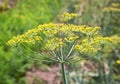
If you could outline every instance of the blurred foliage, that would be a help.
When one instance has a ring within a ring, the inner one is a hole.
[[[12,9],[7,10],[3,10],[0,15],[0,68],[0,84],[25,84],[24,79],[25,78],[21,78],[26,74],[24,74],[26,70],[26,69],[30,68],[34,63],[31,63],[34,62],[35,61],[29,62],[29,58],[25,58],[23,54],[17,50],[16,49],[12,49],[6,45],[5,46],[6,41],[12,37],[14,35],[20,34],[24,32],[30,28],[32,28],[39,24],[50,22],[55,18],[60,11],[62,6],[64,2],[65,1],[57,0],[53,0],[51,3],[51,0],[18,0],[16,5],[11,8]],[[24,54],[28,56],[34,55],[32,53],[26,50],[23,51],[25,52]],[[9,4],[8,2],[7,4]]]
[[[103,15],[101,21],[102,22],[101,25],[103,28],[104,34],[107,35],[112,35],[116,34],[120,35],[120,19],[119,21],[120,13],[120,1],[118,0],[113,0],[115,1],[111,0],[107,0],[109,1],[106,0],[106,5],[104,7],[102,10],[103,11]]]
[[[2,12],[2,14],[0,16],[0,24],[1,29],[0,33],[1,37],[0,40],[5,41],[9,39],[7,38],[11,38],[11,36],[22,33],[23,32],[27,30],[32,27],[32,28],[38,25],[39,24],[47,22],[51,22],[53,20],[57,13],[59,13],[60,9],[60,8],[62,5],[64,3],[59,0],[54,0],[54,2],[52,2],[49,0],[43,1],[45,0],[28,1],[30,0],[24,1],[25,0],[20,0],[16,6],[8,11]],[[6,33],[8,36],[3,38],[3,37]]]
[[[93,1],[87,0],[67,0],[72,3],[67,4],[67,6],[65,6],[65,10],[63,10],[63,11],[74,12],[78,13],[79,16],[80,17],[73,21],[74,23],[79,24],[93,26],[100,26],[102,27],[102,31],[101,31],[103,35],[110,35],[119,34],[120,36],[120,27],[119,29],[120,25],[120,19],[119,21],[120,13],[120,1],[118,0],[91,0]]]

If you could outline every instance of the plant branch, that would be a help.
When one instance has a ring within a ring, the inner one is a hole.
[[[74,42],[69,52],[65,58],[66,61],[70,56],[70,54],[71,54],[73,49],[75,45],[75,44]]]

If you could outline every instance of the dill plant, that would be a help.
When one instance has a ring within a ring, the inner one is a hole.
[[[100,33],[100,27],[91,27],[84,25],[79,25],[60,23],[48,23],[46,24],[42,24],[37,27],[33,29],[29,30],[25,33],[24,34],[15,36],[7,42],[8,45],[19,46],[23,44],[26,45],[30,44],[28,45],[36,46],[37,44],[37,51],[39,51],[39,53],[43,53],[43,52],[44,50],[48,57],[49,59],[57,62],[61,64],[62,72],[64,83],[64,84],[68,84],[67,83],[65,72],[65,64],[73,61],[77,61],[81,60],[82,56],[88,55],[89,56],[93,56],[97,54],[101,49],[103,44],[105,44],[104,45],[112,42],[112,39],[108,37],[103,37]],[[61,20],[64,22],[69,20],[77,16],[77,14],[71,13],[72,14],[67,13],[63,13],[63,15],[61,15]],[[76,58],[78,59],[75,59]]]

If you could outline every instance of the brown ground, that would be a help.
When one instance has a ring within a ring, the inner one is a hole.
[[[29,71],[27,71],[25,76],[28,81],[28,84],[61,84],[60,81],[61,83],[60,77],[61,79],[60,74],[60,66],[59,65],[55,65],[51,67],[50,70],[46,71],[42,71],[41,69],[35,69],[34,67]]]

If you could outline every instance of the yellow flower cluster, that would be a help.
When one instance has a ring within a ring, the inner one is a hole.
[[[101,27],[96,27],[94,28],[86,26],[85,26],[81,28],[80,29],[81,32],[86,34],[89,35],[98,35],[100,28]]]
[[[77,38],[78,40],[79,36],[69,36],[68,38],[64,38],[65,41],[70,42],[74,42]]]
[[[63,43],[62,39],[57,38],[53,38],[53,39],[48,40],[46,44],[45,45],[46,50],[47,49],[54,50],[59,47],[63,47],[64,43]]]
[[[79,16],[75,13],[68,13],[64,12],[61,16],[61,21],[65,22],[70,20],[77,16]]]
[[[29,30],[25,33],[12,38],[12,39],[7,42],[8,45],[15,45],[24,43],[28,43],[32,44],[31,43],[35,45],[36,43],[36,42],[41,44],[42,43],[44,44],[44,48],[41,49],[44,49],[53,50],[63,47],[61,48],[67,47],[67,43],[74,43],[75,41],[75,47],[74,49],[83,53],[93,53],[100,49],[100,47],[99,46],[95,46],[101,43],[107,42],[111,42],[113,40],[109,39],[111,38],[105,37],[100,36],[99,32],[100,28],[98,27],[90,27],[83,25],[64,24],[60,24],[48,23],[49,24],[44,24],[40,25],[37,27],[33,29]],[[83,37],[81,36],[85,35],[85,37]]]
[[[77,50],[81,52],[81,53],[90,54],[94,54],[96,50],[97,49],[93,48],[94,47],[89,44],[82,44],[80,45],[75,45],[75,50]]]
[[[43,39],[39,36],[33,36],[29,37],[25,35],[27,34],[22,34],[24,35],[19,35],[15,37],[12,37],[14,38],[10,40],[6,43],[9,45],[15,45],[23,43],[32,43],[33,44],[37,41],[39,41]]]
[[[82,53],[90,54],[97,53],[97,51],[101,49],[101,44],[110,43],[114,41],[110,38],[108,37],[97,36],[99,37],[91,38],[86,38],[82,40],[81,41],[79,44],[75,45],[75,50],[77,50],[81,52]]]

